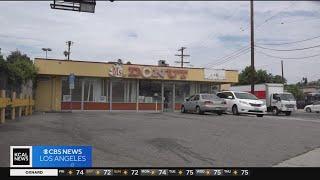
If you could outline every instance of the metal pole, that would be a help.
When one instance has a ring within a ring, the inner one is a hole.
[[[46,60],[47,58],[47,50],[45,51],[46,53]]]
[[[136,89],[137,87],[136,92],[136,110],[138,113],[139,109],[139,79],[137,79]]]
[[[156,106],[155,110],[157,113],[157,99],[156,102]]]
[[[110,79],[110,96],[109,109],[110,113],[112,110],[112,79]]]
[[[250,0],[250,18],[251,34],[251,93],[254,94],[255,73],[254,60],[254,13],[253,0]]]
[[[83,78],[81,81],[81,110],[84,110],[84,91],[85,81]]]
[[[72,89],[70,87],[70,110],[72,113]]]
[[[172,102],[173,106],[172,104],[173,108],[172,106],[173,112],[175,112],[175,93],[176,85],[177,84],[173,83],[173,90],[172,94],[173,94],[172,98]]]
[[[71,41],[68,41],[68,60],[70,60],[70,51]]]
[[[283,60],[281,60],[281,64],[282,78],[282,83],[284,84],[285,83],[284,80],[284,75],[283,64]]]
[[[164,83],[165,82],[161,81],[161,104],[162,112],[164,112]]]
[[[182,46],[181,51],[181,67],[183,67],[184,62],[183,64],[183,59],[184,53],[183,55],[184,49]]]

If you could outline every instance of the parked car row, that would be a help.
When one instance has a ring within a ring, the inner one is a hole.
[[[181,113],[190,112],[195,112],[199,114],[202,114],[206,112],[212,112],[221,115],[226,112],[231,112],[235,115],[244,114],[253,114],[259,117],[263,117],[263,115],[267,113],[267,108],[264,102],[260,100],[252,94],[245,92],[225,91],[215,94],[197,94],[193,95],[188,98],[187,97],[181,107]]]
[[[316,101],[314,102],[310,105],[305,106],[304,110],[307,112],[311,113],[312,112],[320,113],[320,101]]]
[[[234,115],[245,114],[252,114],[258,117],[263,117],[268,112],[268,108],[265,101],[259,99],[254,95],[250,93],[246,92],[236,91],[223,91],[216,94],[212,94],[202,93],[193,95],[185,99],[184,103],[182,103],[181,108],[182,113],[190,112],[194,112],[198,114],[203,114],[206,112],[212,112],[221,115],[224,113],[229,112]],[[283,103],[279,108],[275,107],[272,108],[272,114],[277,116],[280,112],[284,112],[288,116],[292,112],[296,110],[295,100],[291,93],[282,93],[270,96],[271,101],[275,98],[275,103],[279,102]],[[309,105],[305,106],[304,110],[309,113],[313,112],[320,113],[320,101],[316,101]]]

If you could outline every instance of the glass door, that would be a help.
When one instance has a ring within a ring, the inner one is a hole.
[[[174,96],[173,87],[173,83],[164,83],[164,99],[163,103],[164,101],[163,108],[164,108],[163,111],[166,112],[173,112],[174,108],[173,100]]]

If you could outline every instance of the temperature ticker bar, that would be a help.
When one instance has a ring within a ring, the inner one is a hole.
[[[10,176],[250,176],[251,174],[250,169],[240,168],[239,169],[233,168],[202,168],[204,169],[198,168],[154,168],[107,168],[73,169],[40,169],[32,168],[20,169],[22,168],[16,169],[11,168],[10,171]]]
[[[174,169],[172,168],[150,169],[120,168],[109,168],[107,169],[100,168],[96,169],[58,169],[58,176],[250,176],[250,169],[220,169],[222,168],[216,169],[196,169],[180,168]]]

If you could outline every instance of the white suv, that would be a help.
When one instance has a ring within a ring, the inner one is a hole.
[[[227,106],[227,111],[231,112],[235,115],[244,114],[254,114],[258,116],[259,117],[263,117],[263,115],[267,113],[267,108],[264,101],[259,100],[257,97],[250,93],[244,92],[228,91],[218,92],[217,95],[219,97],[225,99]]]

